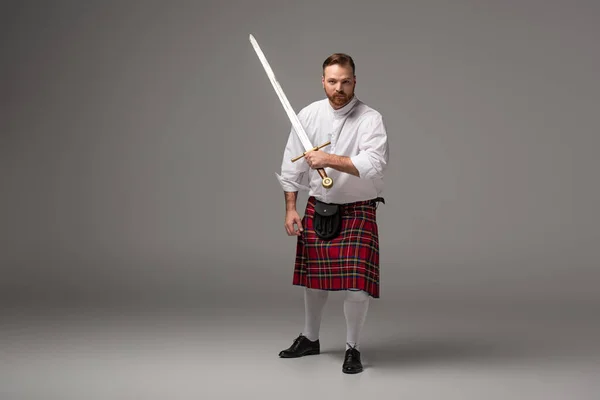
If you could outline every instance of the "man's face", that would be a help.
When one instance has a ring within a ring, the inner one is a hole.
[[[325,68],[322,80],[324,90],[333,108],[338,109],[346,105],[352,98],[354,94],[354,89],[356,84],[356,80],[353,74],[351,66],[340,66],[338,63]]]

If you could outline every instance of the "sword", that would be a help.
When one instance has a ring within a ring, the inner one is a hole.
[[[300,156],[295,158],[294,161],[302,157],[309,151],[315,151],[324,146],[325,145],[318,146],[316,147],[312,145],[296,114],[291,106],[266,58],[257,42],[251,33],[249,37],[251,43],[268,77],[281,103],[287,114],[290,121],[302,144],[305,149],[305,153]],[[322,168],[317,169],[317,170],[322,179],[322,183],[323,187],[328,188],[332,187],[333,183],[332,178],[328,177],[324,169]]]

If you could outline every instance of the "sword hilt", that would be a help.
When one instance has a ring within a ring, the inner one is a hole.
[[[323,187],[328,188],[332,187],[333,183],[333,182],[332,178],[328,177],[324,169],[322,168],[318,168],[317,170],[322,179],[322,183]],[[302,158],[309,152],[318,150],[332,143],[328,140],[327,142],[308,150],[301,155],[294,158],[290,161],[294,162]]]

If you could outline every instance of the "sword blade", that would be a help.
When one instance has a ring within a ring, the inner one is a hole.
[[[313,149],[314,147],[311,143],[305,131],[279,83],[270,65],[255,38],[250,34],[249,38],[252,45],[278,97],[290,120],[295,131],[302,143],[302,144],[306,151]]]

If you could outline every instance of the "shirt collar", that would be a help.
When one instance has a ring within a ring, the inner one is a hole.
[[[345,116],[353,109],[355,105],[358,101],[356,94],[354,94],[352,99],[343,107],[339,109],[333,109],[333,108],[329,102],[328,102],[330,110],[335,118],[340,118]]]

